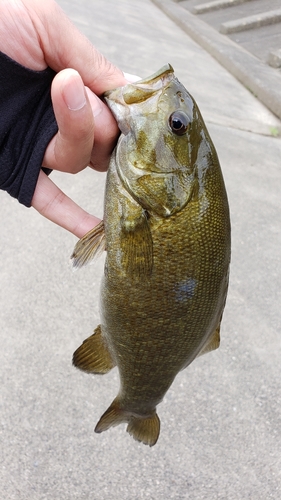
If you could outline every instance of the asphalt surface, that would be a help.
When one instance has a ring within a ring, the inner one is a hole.
[[[12,500],[133,500],[164,500],[171,499],[210,500],[281,499],[281,367],[281,310],[280,276],[281,272],[280,192],[281,188],[281,140],[273,136],[281,122],[225,69],[150,1],[102,0],[73,2],[61,0],[60,4],[75,23],[107,57],[127,72],[147,76],[167,62],[172,64],[178,77],[197,101],[219,154],[230,202],[233,240],[230,288],[221,333],[221,349],[200,358],[178,376],[159,408],[162,426],[159,441],[153,449],[137,443],[125,432],[125,426],[119,426],[99,435],[94,433],[95,424],[118,391],[118,375],[116,369],[104,377],[92,377],[73,368],[71,364],[72,353],[99,322],[99,284],[103,268],[102,258],[96,265],[73,273],[68,259],[77,239],[2,193],[0,197],[1,259],[0,316],[1,334],[0,365],[1,397],[0,498]],[[69,195],[89,211],[102,217],[104,175],[88,170],[74,177],[53,172],[52,178]]]

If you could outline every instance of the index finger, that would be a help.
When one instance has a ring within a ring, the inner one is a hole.
[[[38,180],[31,204],[40,214],[67,230],[79,238],[83,236],[91,229],[99,223],[101,220],[85,211],[63,193],[48,177],[43,171],[40,171]]]
[[[121,70],[108,61],[72,23],[60,7],[52,0],[45,2],[38,2],[34,1],[33,6],[34,11],[33,16],[33,23],[35,24],[45,58],[47,64],[57,72],[69,67],[77,70],[81,76],[86,86],[87,86],[98,95],[100,95],[107,90],[126,84],[126,80]]]

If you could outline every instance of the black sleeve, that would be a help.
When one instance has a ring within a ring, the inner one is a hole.
[[[34,71],[22,66],[4,54],[0,52],[0,189],[7,191],[10,195],[18,199],[18,201],[26,206],[30,207],[47,145],[56,133],[58,129],[53,110],[50,93],[51,85],[55,72],[49,68],[42,71]]]

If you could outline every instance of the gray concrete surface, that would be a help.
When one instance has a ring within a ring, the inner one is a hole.
[[[271,131],[281,124],[260,102],[148,0],[130,2],[124,0],[60,1],[61,5],[81,30],[115,63],[128,72],[146,76],[168,61],[173,65],[178,76],[198,102],[219,154],[228,192],[231,210],[233,246],[230,287],[222,328],[222,340],[220,349],[197,360],[179,375],[159,408],[162,427],[159,443],[151,449],[133,441],[121,425],[100,435],[94,434],[94,426],[118,390],[118,377],[116,369],[104,377],[92,377],[71,367],[71,354],[99,321],[98,298],[103,262],[74,273],[70,268],[69,257],[76,239],[41,217],[31,209],[24,208],[4,193],[0,193],[1,259],[0,315],[1,335],[0,364],[1,395],[0,404],[1,445],[0,450],[0,498],[12,500],[168,500],[210,500],[281,499],[281,367],[281,313],[280,309],[281,239],[280,223],[281,161],[281,140],[273,137]],[[88,170],[74,177],[53,172],[52,177],[67,193],[92,213],[102,216],[104,175]]]
[[[223,20],[234,20],[250,12],[262,12],[281,5],[279,0],[274,0],[269,3],[267,0],[247,0],[231,7],[196,15],[192,13],[195,6],[201,4],[201,0],[153,0],[167,15],[197,43],[209,53],[252,92],[281,120],[281,74],[279,68],[271,67],[268,62],[268,56],[271,50],[278,50],[281,46],[281,36],[280,23],[265,26],[261,26],[254,30],[244,31],[227,35],[217,32]]]
[[[197,15],[204,21],[219,31],[229,34],[231,39],[264,62],[267,62],[267,55],[269,51],[277,49],[281,47],[281,37],[280,0],[213,0],[204,4],[201,0],[179,0],[180,6]],[[230,35],[230,31],[222,31],[221,27],[229,23],[234,23],[237,32],[243,31],[243,35],[240,34]],[[266,30],[262,27],[266,25]]]

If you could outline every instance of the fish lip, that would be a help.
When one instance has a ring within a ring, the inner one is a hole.
[[[149,77],[138,81],[134,83],[129,83],[123,86],[107,91],[103,95],[103,97],[114,114],[114,105],[134,105],[149,100],[153,95],[157,94],[165,88],[171,81],[174,77],[174,70],[170,64],[167,64]]]
[[[152,74],[152,75],[146,78],[135,81],[137,82],[129,83],[121,87],[117,87],[117,88],[106,91],[103,95],[104,98],[109,98],[110,100],[110,95],[118,88],[123,88],[131,86],[137,87],[139,85],[152,85],[166,76],[170,74],[174,74],[174,70],[172,66],[168,63],[162,67],[156,72]]]
[[[141,84],[152,84],[157,81],[161,79],[171,73],[174,73],[174,70],[172,66],[168,63],[162,67],[157,71],[150,76],[141,80],[139,80],[136,82],[135,83],[136,85]]]
[[[131,129],[131,114],[130,109],[134,109],[134,113],[139,114],[139,104],[143,115],[147,113],[148,108],[150,113],[152,108],[153,109],[157,110],[157,104],[160,96],[171,83],[177,80],[174,75],[174,70],[170,64],[166,64],[166,65],[149,77],[138,81],[134,83],[129,83],[123,86],[107,91],[103,94],[104,100],[113,114],[120,130],[125,135],[127,135]]]

